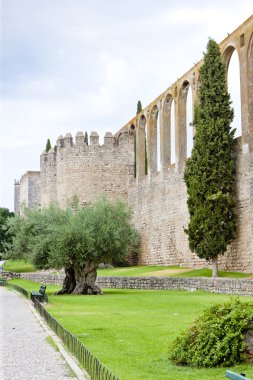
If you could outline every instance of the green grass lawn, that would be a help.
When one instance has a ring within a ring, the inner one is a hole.
[[[211,277],[212,273],[211,269],[194,269],[182,267],[174,266],[131,266],[127,267],[122,267],[106,269],[98,269],[98,276],[152,276],[175,277]],[[252,277],[252,274],[241,273],[237,272],[231,272],[219,271],[219,277],[240,278]]]
[[[194,269],[182,267],[174,266],[129,266],[127,267],[119,267],[107,269],[98,269],[98,276],[153,276],[174,277],[211,277],[213,272],[209,269]],[[21,273],[22,272],[33,272],[38,271],[32,264],[28,263],[23,260],[8,260],[4,265],[4,269],[13,272]],[[252,274],[248,274],[235,272],[231,272],[219,271],[219,276],[222,277],[237,278],[241,278],[252,277]]]
[[[181,268],[177,266],[129,266],[125,267],[118,267],[106,269],[98,269],[98,275],[101,276],[142,276],[147,275],[151,276],[152,274],[153,273],[158,271],[162,273],[163,272],[169,270],[177,270],[184,269],[186,268]]]
[[[12,272],[22,273],[25,272],[34,272],[38,270],[31,264],[22,260],[8,260],[4,265],[4,270]]]
[[[213,270],[204,268],[205,269],[197,269],[193,270],[191,269],[190,271],[184,272],[177,274],[171,276],[176,277],[212,277],[212,271]],[[249,273],[233,272],[228,272],[219,270],[218,275],[223,278],[243,278],[252,277],[253,275]]]
[[[8,282],[18,285],[27,290],[30,296],[30,292],[35,290],[39,290],[41,283],[38,283],[31,281],[23,279],[15,279]],[[47,284],[46,293],[49,295],[47,296],[52,296],[54,292],[55,292],[60,289],[60,286],[58,285],[53,285]]]
[[[202,291],[191,292],[183,291],[152,291],[117,289],[104,289],[104,296],[53,296],[52,293],[60,287],[48,285],[49,303],[46,308],[61,324],[75,335],[107,366],[123,380],[166,380],[170,379],[183,380],[214,380],[225,379],[224,373],[227,368],[203,369],[197,369],[185,367],[177,367],[167,360],[169,345],[182,329],[186,328],[202,311],[206,307],[218,302],[228,301],[229,296],[209,293]],[[244,373],[249,377],[253,377],[253,365],[245,364],[229,369],[235,372]],[[13,282],[29,290],[37,289],[39,285],[25,280],[13,280]],[[246,296],[240,299],[249,300]]]

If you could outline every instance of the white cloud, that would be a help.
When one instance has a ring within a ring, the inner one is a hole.
[[[100,59],[101,70],[103,71],[104,77],[100,87],[91,95],[91,101],[93,108],[93,112],[97,112],[101,113],[105,116],[109,114],[115,110],[117,104],[120,103],[120,98],[124,92],[128,92],[130,84],[130,75],[129,68],[127,62],[123,58],[115,56],[110,55],[106,52],[102,52]]]

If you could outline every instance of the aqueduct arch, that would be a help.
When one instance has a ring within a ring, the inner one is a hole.
[[[157,146],[158,130],[160,130],[161,170],[163,171],[170,167],[172,152],[171,145],[172,141],[171,136],[171,123],[175,116],[175,151],[176,170],[181,170],[187,157],[187,125],[187,111],[186,107],[187,101],[187,95],[190,88],[192,92],[192,109],[198,100],[199,85],[201,80],[200,75],[202,60],[197,63],[185,74],[174,83],[162,94],[153,102],[144,109],[141,118],[137,120],[138,115],[131,120],[136,126],[136,139],[137,163],[139,178],[145,175],[145,159],[140,157],[145,157],[144,149],[145,133],[145,128],[147,131],[147,149],[149,173],[149,177],[157,172],[157,166],[158,150]],[[240,69],[241,114],[242,137],[242,141],[247,143],[249,133],[253,133],[253,31],[253,15],[232,33],[225,38],[220,44],[220,48],[224,64],[228,68],[232,54],[238,54]],[[175,115],[170,114],[173,103],[175,110]],[[160,119],[159,127],[157,124],[158,115]]]
[[[142,114],[138,121],[138,127],[136,133],[136,175],[137,179],[139,179],[145,176],[145,166],[146,146],[146,127],[147,129],[146,117]]]
[[[158,152],[157,148],[158,130],[158,122],[157,124],[159,111],[157,105],[154,105],[151,110],[150,115],[148,122],[148,140],[147,147],[148,167],[148,171],[152,176],[152,174],[157,172],[157,164]]]
[[[249,41],[247,55],[247,61],[248,73],[247,77],[248,81],[248,102],[249,118],[248,122],[249,126],[249,130],[252,134],[253,132],[253,33],[252,33]]]
[[[234,120],[231,128],[236,128],[236,137],[242,136],[242,120],[241,97],[241,88],[240,61],[241,57],[240,56],[240,48],[237,40],[237,44],[227,46],[222,55],[222,60],[226,68],[227,84],[228,90],[231,96],[232,106],[234,110]],[[231,73],[230,68],[231,64],[235,63],[236,58],[238,62],[239,69],[237,73],[235,72]],[[237,87],[235,89],[234,87],[237,81],[240,84],[235,86]],[[235,94],[235,90],[237,93],[237,99]],[[236,121],[237,125],[234,124]]]
[[[165,168],[168,167],[171,163],[171,136],[172,116],[174,119],[174,115],[171,114],[172,105],[173,99],[171,93],[167,94],[164,100],[162,112],[161,127],[161,168]]]
[[[187,157],[187,145],[189,142],[189,132],[188,134],[189,127],[188,129],[189,120],[187,120],[187,109],[189,105],[187,101],[189,98],[189,91],[191,91],[192,93],[191,86],[188,80],[184,80],[180,89],[178,103],[179,101],[178,116],[178,126],[179,130],[178,133],[179,139],[178,143],[179,145],[178,149],[179,155],[178,153],[179,160],[180,162],[185,160]],[[193,104],[191,104],[192,109],[193,108]],[[189,121],[192,122],[192,120]]]

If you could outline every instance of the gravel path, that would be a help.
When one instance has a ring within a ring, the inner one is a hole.
[[[33,314],[23,299],[17,294],[0,286],[0,380],[73,380],[77,377],[72,377],[64,359],[61,356],[46,340],[47,334]]]

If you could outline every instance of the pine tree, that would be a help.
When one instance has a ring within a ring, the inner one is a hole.
[[[46,148],[46,152],[48,152],[51,148],[51,144],[50,139],[47,139]]]
[[[187,203],[190,216],[190,221],[188,227],[185,231],[188,235],[190,249],[201,258],[212,261],[213,277],[218,275],[217,257],[225,253],[229,243],[234,239],[236,230],[235,201],[235,165],[233,152],[234,144],[234,134],[235,130],[231,130],[231,123],[233,119],[230,96],[227,91],[226,80],[226,69],[222,62],[219,47],[214,40],[210,39],[207,46],[207,51],[204,57],[204,62],[200,70],[201,83],[199,104],[195,107],[194,126],[196,130],[192,155],[187,161],[184,176],[187,188],[188,198]]]
[[[88,145],[88,134],[86,130],[84,140],[87,145]]]
[[[138,100],[137,105],[137,113],[136,114],[140,113],[142,110],[142,105],[140,100]]]

